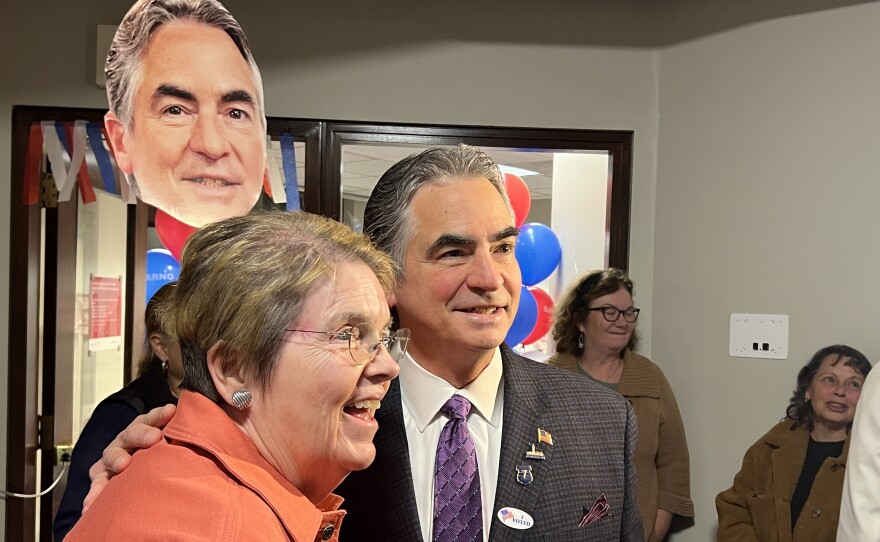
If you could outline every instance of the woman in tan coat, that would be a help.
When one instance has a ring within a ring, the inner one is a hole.
[[[849,433],[865,377],[872,367],[862,353],[848,346],[835,345],[820,349],[798,375],[797,388],[786,411],[787,416],[746,451],[740,472],[735,476],[733,486],[716,497],[719,523],[718,541],[803,542],[835,541],[849,439]]]
[[[689,457],[683,424],[672,389],[660,368],[648,359],[633,352],[638,340],[635,330],[639,312],[632,300],[633,284],[624,272],[615,268],[591,273],[581,278],[558,305],[553,334],[558,353],[548,361],[552,365],[582,374],[618,392],[631,402],[636,416],[639,432],[635,461],[638,478],[637,498],[647,542],[662,541],[669,531],[673,517],[692,518],[694,513],[689,484]]]

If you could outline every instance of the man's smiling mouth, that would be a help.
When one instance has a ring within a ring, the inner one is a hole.
[[[493,307],[477,307],[469,309],[466,312],[478,314],[493,314],[500,309],[499,307],[491,306]]]
[[[193,178],[184,179],[189,182],[193,182],[204,186],[220,188],[230,186],[236,186],[239,184],[237,183],[230,182],[223,179],[214,178],[206,177],[197,177]]]

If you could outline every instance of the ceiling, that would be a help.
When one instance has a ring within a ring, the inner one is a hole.
[[[254,10],[248,0],[228,0],[224,3],[236,14],[246,29],[260,28],[279,20],[291,20],[291,35],[308,35],[313,28],[332,28],[332,39],[321,41],[320,46],[307,41],[299,47],[277,47],[258,51],[261,62],[268,64],[277,60],[289,61],[300,57],[312,63],[321,57],[393,47],[415,47],[422,42],[454,41],[645,48],[664,47],[759,22],[790,16],[866,3],[877,0],[555,0],[543,2],[532,0],[446,0],[442,2],[414,2],[410,0],[384,0],[380,3],[351,0],[336,0],[337,9],[328,9],[323,2],[277,2],[273,9]]]

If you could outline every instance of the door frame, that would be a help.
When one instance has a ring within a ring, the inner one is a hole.
[[[538,129],[398,124],[343,122],[327,122],[322,166],[328,177],[322,187],[322,213],[338,220],[342,217],[340,192],[342,168],[342,145],[355,143],[416,144],[424,146],[466,144],[481,147],[497,147],[551,150],[598,150],[609,152],[611,165],[610,192],[607,204],[605,230],[609,233],[606,265],[624,270],[628,269],[629,228],[630,220],[633,131]]]

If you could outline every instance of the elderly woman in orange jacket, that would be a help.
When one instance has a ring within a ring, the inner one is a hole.
[[[646,540],[650,542],[660,542],[669,531],[674,517],[691,519],[694,514],[689,482],[689,456],[682,419],[671,387],[660,368],[648,359],[634,352],[637,342],[636,328],[639,311],[633,304],[633,283],[622,270],[608,269],[587,274],[576,282],[557,307],[553,336],[557,344],[557,354],[548,361],[552,365],[582,374],[626,397],[633,406],[638,426],[639,437],[635,453],[635,464],[638,477],[637,498]]]
[[[797,386],[786,412],[787,416],[746,451],[740,472],[735,476],[733,486],[718,495],[716,501],[719,522],[718,541],[757,542],[831,542],[835,540],[843,485],[850,430],[865,378],[872,366],[861,352],[845,345],[834,345],[820,349],[798,373]]]
[[[400,359],[408,340],[408,330],[390,331],[391,321],[386,295],[394,285],[392,261],[362,236],[333,220],[304,213],[257,213],[212,224],[197,231],[186,245],[178,284],[162,313],[166,330],[177,340],[183,354],[184,376],[176,417],[163,430],[162,442],[135,455],[127,470],[113,479],[67,537],[71,541],[187,539],[219,541],[262,540],[310,541],[336,538],[344,512],[337,509],[341,500],[330,492],[352,471],[366,468],[375,458],[373,439],[378,427],[373,415],[398,370],[391,352]]]

